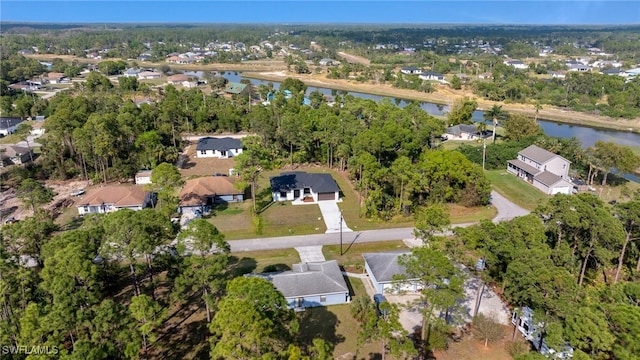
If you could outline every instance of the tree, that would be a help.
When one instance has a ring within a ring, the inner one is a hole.
[[[477,107],[477,101],[466,97],[455,100],[447,116],[448,126],[452,126],[460,124],[468,124],[472,123],[472,119],[473,113]]]
[[[125,91],[136,91],[138,87],[138,82],[136,77],[128,76],[122,76],[117,78],[121,89]]]
[[[243,152],[236,157],[237,168],[240,169],[240,177],[251,185],[251,193],[253,201],[253,212],[257,214],[256,197],[257,186],[256,185],[262,171],[270,169],[274,165],[272,156],[268,150],[264,148],[259,137],[253,136],[246,137],[242,140],[244,148]]]
[[[539,113],[543,108],[539,101],[536,101],[534,105],[535,112],[535,116],[534,121],[537,123]]]
[[[625,232],[625,239],[618,259],[618,263],[613,283],[617,283],[624,263],[624,259],[627,247],[631,241],[640,239],[640,200],[634,200],[629,202],[616,205],[613,210],[615,215],[621,222]]]
[[[30,161],[33,163],[33,156],[29,140],[29,136],[30,136],[33,129],[32,125],[23,122],[23,123],[19,124],[14,134],[18,136],[20,140],[25,141],[29,152]]]
[[[188,224],[187,228],[180,232],[178,239],[178,251],[182,256],[186,255],[181,273],[175,282],[176,291],[183,294],[190,288],[198,289],[202,294],[202,299],[205,305],[207,317],[207,323],[211,323],[211,307],[214,299],[213,295],[223,288],[225,270],[229,262],[228,254],[231,246],[224,240],[224,235],[219,232],[216,227],[204,219],[195,219]]]
[[[131,298],[131,303],[128,307],[132,317],[137,321],[136,331],[142,336],[143,342],[142,350],[145,355],[147,352],[149,343],[155,342],[157,338],[156,332],[166,317],[166,309],[163,309],[156,301],[145,295],[139,295]]]
[[[178,189],[182,186],[184,182],[178,169],[174,165],[167,163],[162,163],[154,168],[151,175],[151,187],[158,192],[159,208],[164,215],[169,216],[175,212],[177,208],[179,200],[177,194]]]
[[[38,214],[39,207],[50,202],[53,198],[53,193],[51,189],[41,184],[37,181],[27,177],[20,185],[16,191],[16,195],[23,203],[25,207],[31,207],[34,215]]]
[[[519,141],[524,139],[530,137],[541,135],[542,130],[536,122],[536,121],[524,115],[516,114],[510,114],[507,119],[504,127],[506,135],[510,140]]]
[[[612,169],[614,168],[623,173],[629,173],[634,171],[639,161],[640,157],[634,154],[630,148],[611,142],[597,141],[592,151],[599,168],[604,172],[602,183],[602,187],[606,185],[607,178]]]
[[[492,143],[495,143],[496,133],[496,129],[499,120],[506,118],[507,114],[502,110],[502,106],[493,105],[491,109],[484,112],[483,117],[486,122],[489,118],[493,122],[493,126]]]
[[[444,231],[450,224],[449,214],[446,207],[440,204],[431,205],[418,209],[415,214],[415,224],[414,235],[422,239],[424,244],[428,245],[436,234],[436,233]]]
[[[462,86],[461,79],[456,75],[454,75],[451,81],[451,87],[456,90],[458,90],[462,88]]]
[[[303,93],[307,90],[307,85],[302,81],[298,79],[292,78],[287,78],[281,83],[280,88],[282,90],[288,90],[292,92],[294,94],[298,94]]]
[[[463,287],[464,275],[444,254],[432,248],[424,246],[413,248],[410,254],[400,256],[397,263],[407,269],[405,279],[415,279],[422,290],[416,303],[421,309],[422,315],[421,338],[423,342],[427,342],[427,332],[434,326],[442,325],[448,315],[453,315],[450,311],[464,295]],[[402,276],[397,279],[402,281]],[[439,315],[445,315],[444,319]]]
[[[220,302],[209,327],[212,334],[210,355],[212,359],[273,357],[280,351],[286,349],[292,338],[298,332],[298,325],[292,310],[288,309],[284,296],[267,280],[257,277],[238,277],[227,284],[227,294]]]
[[[502,325],[494,320],[498,316],[494,313],[492,313],[487,316],[479,312],[473,320],[473,327],[475,336],[479,339],[484,341],[485,348],[487,347],[489,342],[496,342],[500,340],[504,337],[505,333]]]

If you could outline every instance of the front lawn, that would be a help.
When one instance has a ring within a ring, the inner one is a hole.
[[[549,196],[545,194],[530,184],[509,173],[505,170],[488,170],[484,172],[496,191],[514,203],[527,210],[533,210],[538,206],[546,203]]]
[[[378,252],[389,251],[406,250],[410,249],[400,240],[396,240],[394,241],[375,242],[363,243],[357,243],[351,244],[347,242],[343,243],[342,256],[340,253],[340,245],[324,245],[322,250],[326,260],[337,260],[340,265],[344,267],[346,271],[360,273],[364,273],[364,260],[361,253],[372,252]]]

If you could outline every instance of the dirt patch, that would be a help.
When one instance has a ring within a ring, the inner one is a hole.
[[[366,58],[359,56],[354,55],[343,52],[338,52],[338,55],[344,58],[350,63],[357,63],[366,65],[370,65],[370,60]]]
[[[505,326],[505,338],[498,342],[489,345],[485,348],[483,342],[475,339],[470,335],[466,335],[462,341],[458,342],[449,341],[449,348],[445,351],[437,351],[434,353],[434,357],[439,360],[477,360],[481,359],[504,360],[511,360],[512,356],[506,350],[511,341],[509,335],[512,328],[508,326]]]
[[[49,211],[54,218],[61,214],[67,208],[73,205],[75,201],[70,192],[79,189],[84,189],[92,184],[90,181],[76,180],[70,181],[49,181],[45,182],[46,186],[51,188],[54,194],[53,200],[42,208]],[[22,202],[16,195],[16,189],[12,188],[0,193],[0,211],[3,219],[12,216],[19,221],[25,218],[33,215],[32,209],[24,207]]]
[[[180,156],[177,165],[182,176],[187,177],[210,175],[219,174],[229,175],[229,169],[234,168],[235,166],[235,159],[203,158],[196,158],[196,144],[193,143],[188,145]]]

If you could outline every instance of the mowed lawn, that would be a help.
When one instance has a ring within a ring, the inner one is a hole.
[[[549,198],[549,196],[545,194],[530,184],[509,173],[505,170],[489,170],[484,172],[490,181],[495,191],[496,191],[511,201],[525,209],[529,210],[533,210],[538,206],[546,203]]]

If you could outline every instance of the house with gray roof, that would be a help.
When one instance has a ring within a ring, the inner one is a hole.
[[[20,117],[0,117],[0,135],[5,136],[6,136],[15,132],[19,124],[24,123],[24,119]]]
[[[447,128],[445,134],[443,134],[443,137],[449,140],[475,140],[481,138],[481,134],[477,129],[475,125],[469,124],[461,124],[453,126]]]
[[[507,167],[508,172],[517,176],[547,194],[551,195],[559,193],[568,194],[572,193],[574,186],[568,174],[570,165],[570,161],[558,155],[534,145],[532,145],[518,152],[518,158],[514,160],[509,160]]]
[[[196,149],[196,158],[214,157],[222,159],[232,158],[242,153],[242,143],[240,139],[238,139],[227,137],[220,138],[212,137],[206,137],[199,139]]]
[[[417,292],[421,289],[417,279],[398,280],[398,277],[407,277],[406,268],[398,263],[398,260],[401,256],[410,254],[410,252],[404,251],[398,251],[394,252],[362,253],[365,263],[365,268],[370,281],[376,292],[381,294],[390,293],[397,293],[398,291],[413,292]]]
[[[339,195],[340,189],[336,182],[330,174],[320,173],[309,173],[298,171],[294,172],[285,172],[278,176],[271,177],[270,181],[272,196],[274,201],[297,201],[311,202],[339,200]]]
[[[347,304],[350,300],[349,289],[336,260],[315,262],[294,264],[291,271],[287,271],[270,273],[252,274],[247,276],[259,276],[273,283],[276,289],[280,291],[286,299],[289,307],[299,311],[309,307],[324,306],[338,304]]]
[[[412,66],[409,66],[401,68],[400,72],[407,75],[418,75],[422,73],[423,71],[422,69]]]

